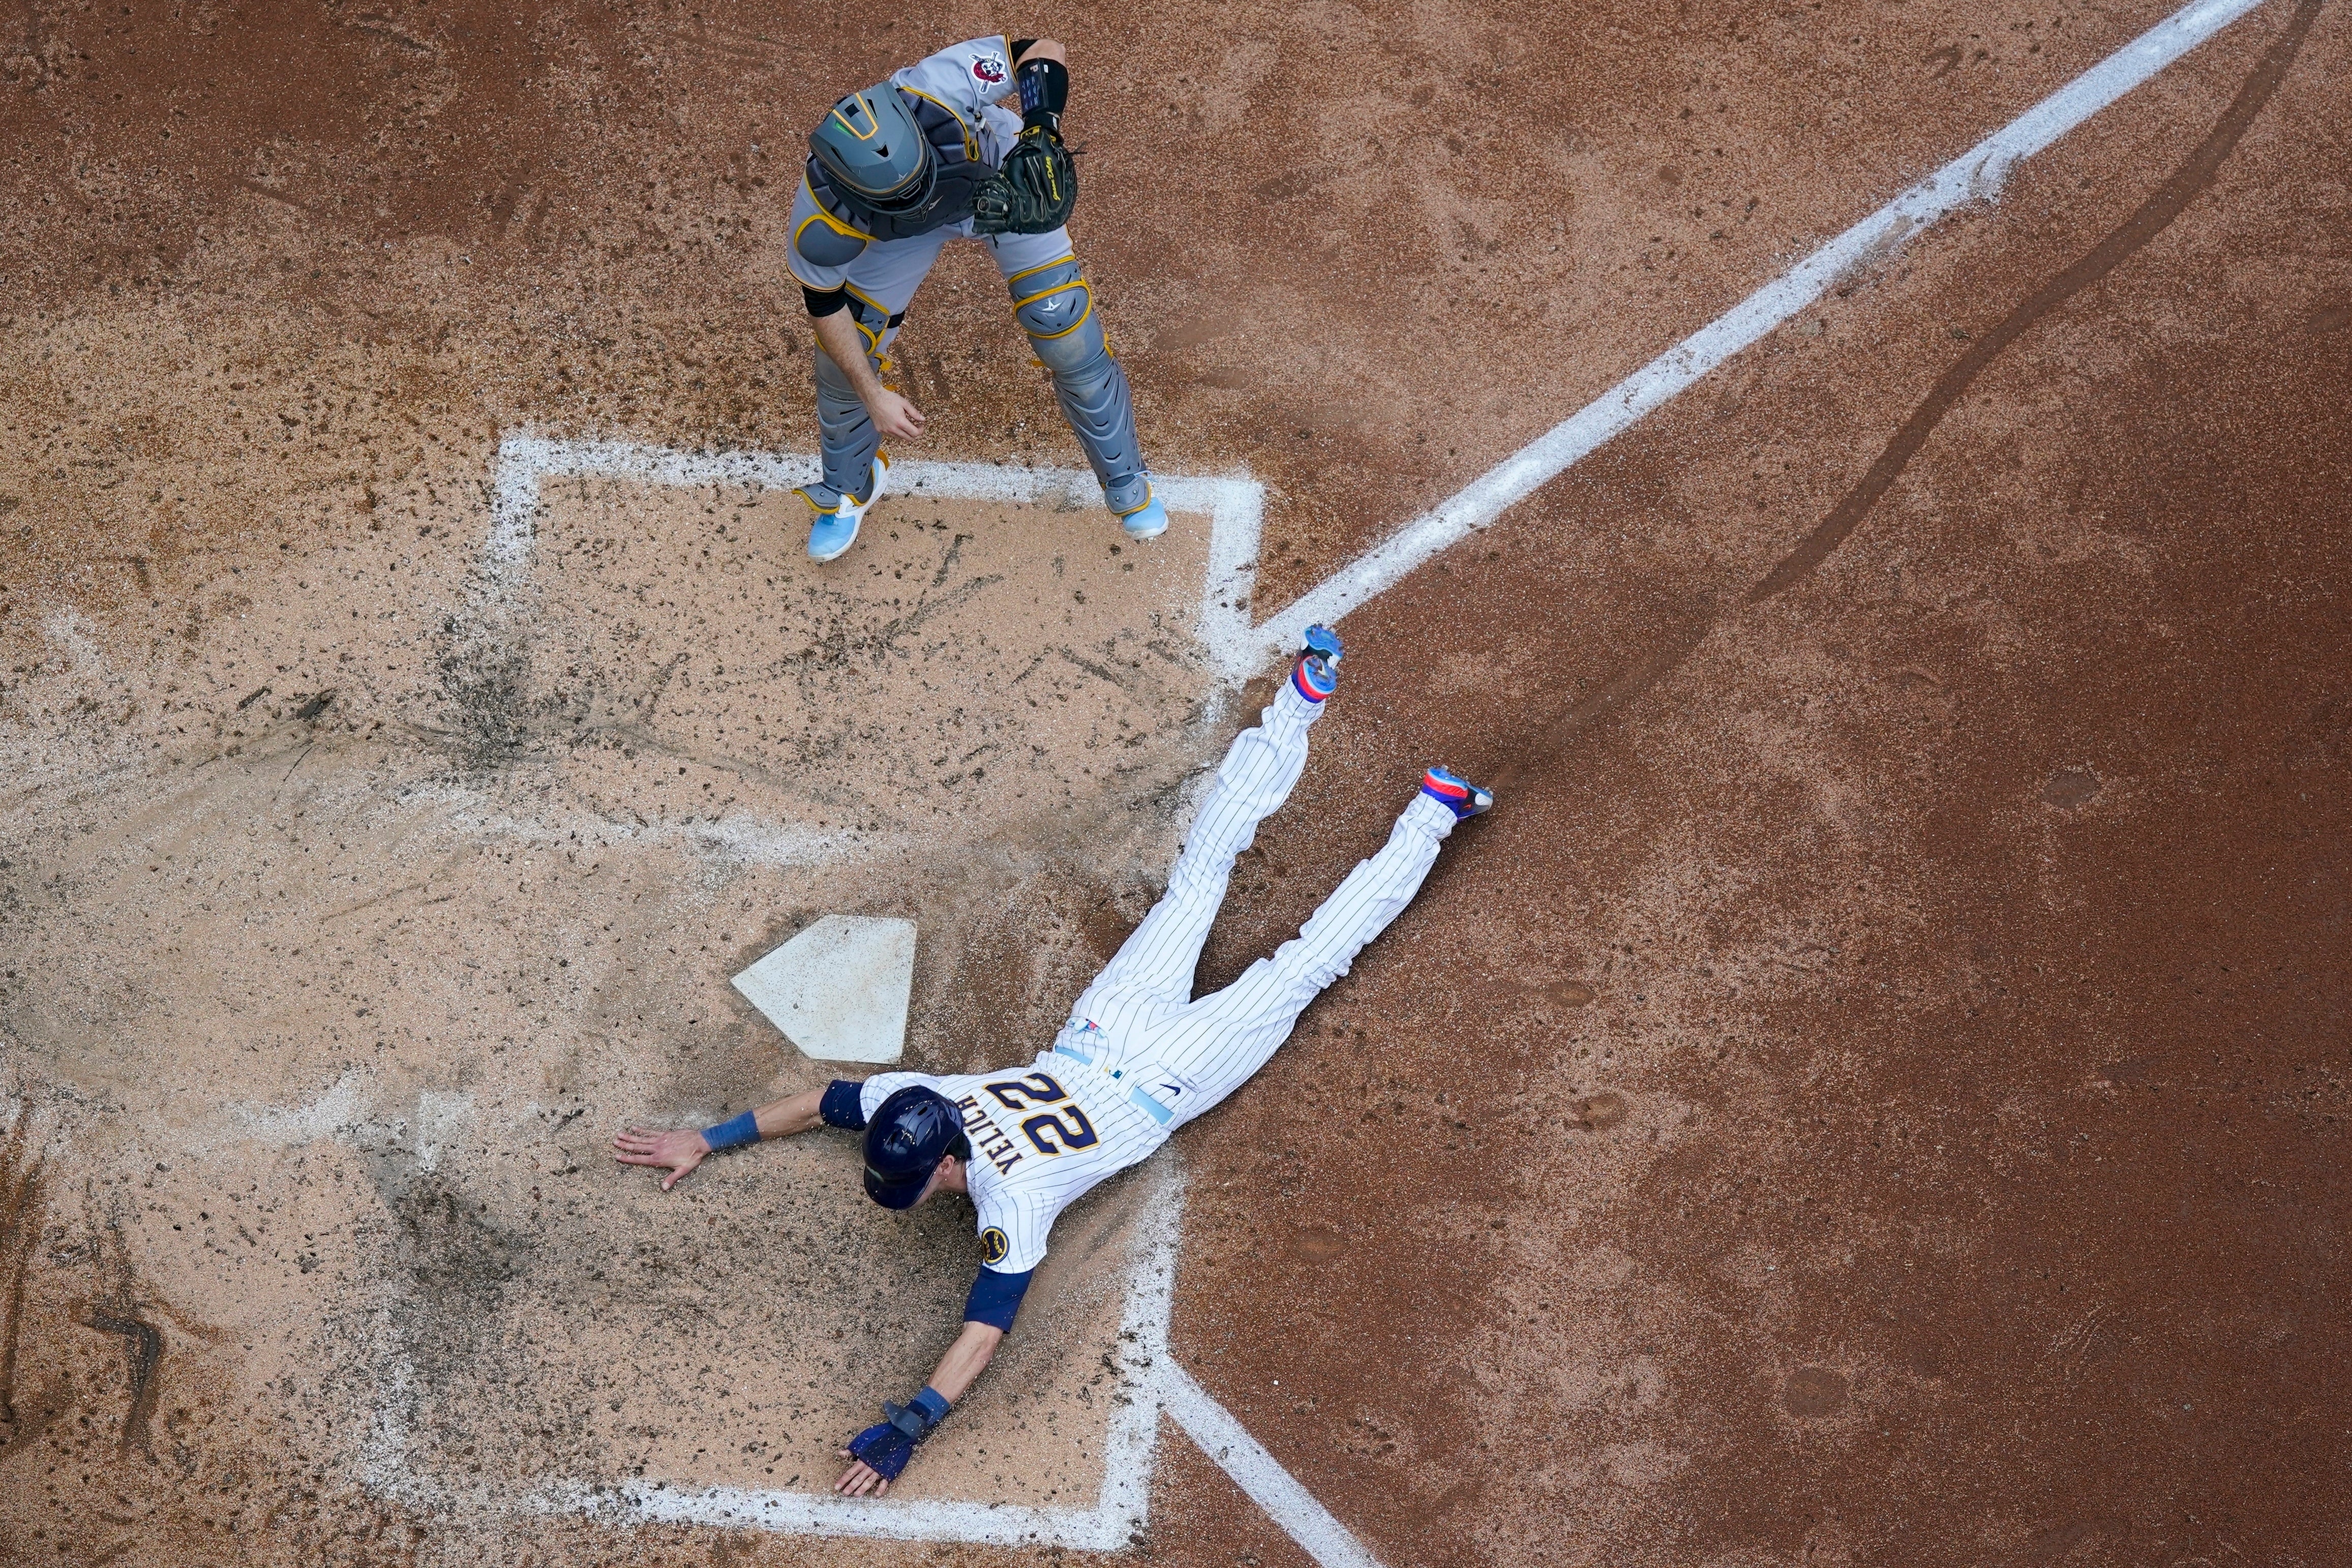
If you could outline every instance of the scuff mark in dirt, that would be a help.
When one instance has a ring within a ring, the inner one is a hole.
[[[25,1300],[26,1276],[44,1207],[39,1179],[40,1159],[27,1153],[32,1113],[21,1105],[5,1146],[0,1144],[0,1268],[6,1271],[5,1297],[0,1297],[0,1421],[14,1437],[19,1422],[15,1399],[19,1336]]]
[[[135,1450],[152,1455],[149,1426],[162,1388],[159,1373],[165,1344],[161,1331],[140,1316],[136,1308],[125,1302],[114,1309],[94,1308],[86,1324],[93,1330],[123,1337],[129,1360],[131,1404],[122,1426],[121,1447],[126,1456]]]
[[[1722,611],[1711,605],[1688,619],[1679,634],[1653,648],[1642,660],[1620,672],[1598,691],[1575,703],[1548,726],[1536,745],[1517,755],[1496,773],[1488,787],[1499,791],[1508,790],[1529,767],[1543,767],[1580,732],[1617,713],[1682,665],[1718,622]]]
[[[440,682],[446,705],[448,729],[433,734],[469,773],[483,774],[498,772],[532,744],[534,715],[529,691],[531,663],[528,650],[516,640],[488,637],[453,647],[439,661]],[[454,619],[444,629],[454,637],[460,632]]]
[[[161,1365],[166,1348],[163,1333],[150,1319],[141,1300],[120,1215],[121,1194],[112,1194],[104,1206],[115,1211],[101,1219],[100,1194],[94,1184],[86,1184],[83,1194],[89,1238],[84,1250],[94,1272],[102,1283],[94,1293],[82,1326],[123,1339],[127,1359],[129,1404],[121,1431],[120,1452],[125,1458],[135,1453],[153,1458],[151,1424],[162,1390]]]
[[[2284,79],[2324,0],[2303,0],[2282,32],[2254,66],[2215,125],[2179,168],[2131,216],[2080,258],[2032,293],[1946,370],[1863,478],[1821,522],[1743,596],[1745,605],[1763,603],[1806,578],[1855,531],[1948,412],[1997,355],[2050,313],[2106,275],[2166,229],[2216,178],[2221,166]],[[1681,632],[1612,679],[1600,691],[1573,704],[1546,726],[1541,737],[1495,774],[1491,787],[1508,788],[1531,766],[1544,765],[1580,733],[1623,709],[1681,667],[1727,612],[1718,604],[1687,619]]]
[[[509,1283],[527,1268],[531,1239],[490,1219],[486,1205],[443,1173],[422,1169],[412,1155],[388,1150],[371,1161],[371,1176],[394,1226],[393,1239],[404,1301],[401,1322],[413,1363],[437,1387],[471,1363],[483,1346],[483,1336],[501,1308]]]
[[[2118,226],[2079,259],[2043,285],[1982,336],[1943,373],[1864,475],[1821,523],[1746,595],[1750,604],[1769,599],[1804,579],[1848,538],[1888,490],[1943,418],[2000,353],[2053,310],[2108,274],[2169,226],[2196,197],[2207,190],[2251,123],[2270,100],[2297,56],[2324,0],[2303,0],[2278,37],[2258,61],[2213,129],[2170,177]]]
[[[845,626],[835,626],[806,649],[804,656],[820,664],[845,664],[853,655],[861,655],[877,664],[931,619],[961,606],[983,589],[1003,580],[1001,573],[972,577],[954,589],[935,598],[926,594],[914,608],[868,632],[854,632]]]
[[[406,1261],[417,1284],[437,1301],[457,1298],[479,1302],[494,1299],[520,1268],[520,1251],[527,1243],[485,1219],[485,1205],[474,1202],[446,1180],[426,1172],[391,1202],[401,1229]]]

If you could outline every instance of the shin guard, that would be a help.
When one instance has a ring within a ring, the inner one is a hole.
[[[1013,277],[1007,281],[1017,316],[1042,363],[1051,372],[1063,413],[1084,449],[1113,513],[1122,517],[1144,508],[1151,499],[1149,473],[1141,454],[1129,390],[1123,370],[1112,356],[1087,284],[1075,258],[1065,258]]]
[[[820,347],[814,353],[822,458],[822,479],[816,484],[801,488],[797,492],[820,511],[831,510],[846,496],[866,500],[873,459],[880,446],[880,436],[848,377]]]

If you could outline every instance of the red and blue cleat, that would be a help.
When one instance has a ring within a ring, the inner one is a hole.
[[[1337,667],[1342,657],[1341,638],[1331,628],[1318,624],[1308,627],[1303,637],[1301,656],[1290,676],[1295,689],[1308,702],[1320,705],[1336,690]]]
[[[1420,791],[1445,805],[1459,820],[1483,814],[1494,805],[1494,798],[1491,792],[1468,781],[1444,766],[1432,766],[1424,773]]]

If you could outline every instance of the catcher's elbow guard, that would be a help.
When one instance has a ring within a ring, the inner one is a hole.
[[[1066,68],[1061,61],[1039,58],[1024,61],[1015,71],[1025,130],[1042,127],[1058,135],[1060,117],[1068,104],[1069,75]]]

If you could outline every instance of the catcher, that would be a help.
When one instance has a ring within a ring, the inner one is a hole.
[[[835,1491],[879,1495],[979,1375],[1013,1324],[1057,1215],[1080,1194],[1160,1149],[1173,1132],[1223,1101],[1273,1057],[1303,1011],[1408,906],[1457,822],[1489,809],[1494,795],[1444,767],[1431,767],[1381,850],[1357,866],[1295,937],[1223,990],[1194,998],[1195,968],[1239,855],[1298,781],[1308,757],[1309,731],[1337,689],[1341,643],[1319,626],[1258,723],[1234,741],[1197,815],[1161,899],[1076,1002],[1051,1047],[1027,1065],[964,1076],[892,1071],[775,1100],[703,1131],[624,1128],[614,1140],[620,1163],[667,1169],[667,1190],[714,1152],[827,1126],[863,1132],[865,1191],[881,1206],[902,1211],[943,1192],[971,1198],[982,1256],[959,1331],[924,1388],[849,1441]]]
[[[808,139],[811,153],[791,212],[788,265],[801,285],[818,342],[814,363],[823,464],[822,480],[798,491],[815,511],[807,551],[821,563],[849,550],[864,515],[888,481],[884,438],[912,440],[923,430],[923,413],[881,380],[891,342],[919,287],[950,237],[979,237],[988,245],[1041,363],[1050,371],[1063,409],[1128,536],[1143,541],[1164,531],[1168,522],[1140,452],[1128,382],[1114,358],[1065,226],[1078,195],[1075,169],[1059,131],[1070,88],[1065,51],[1056,41],[995,37],[957,44],[838,101]],[[1019,119],[998,101],[1018,92]]]

